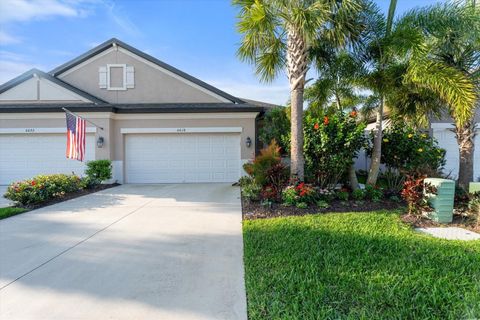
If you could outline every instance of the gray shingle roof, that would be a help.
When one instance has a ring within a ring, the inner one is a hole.
[[[227,93],[204,82],[190,75],[143,52],[115,38],[112,38],[72,60],[48,72],[55,77],[73,67],[110,48],[115,44],[155,64],[192,82],[231,101],[234,103],[244,103],[244,101]]]

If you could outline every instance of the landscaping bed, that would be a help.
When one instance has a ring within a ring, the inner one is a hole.
[[[480,316],[480,241],[461,242],[438,239],[416,232],[401,220],[399,210],[372,212],[311,215],[270,219],[247,220],[243,222],[245,274],[249,319],[474,319]]]
[[[475,219],[462,215],[458,214],[454,214],[452,222],[447,224],[441,223],[436,222],[423,216],[418,216],[405,214],[401,216],[402,221],[410,225],[414,228],[442,227],[458,227],[470,230],[474,232],[480,233],[480,226]]]
[[[91,187],[87,189],[83,189],[70,193],[68,193],[63,196],[59,198],[55,198],[41,203],[29,205],[21,206],[16,207],[31,210],[38,209],[44,207],[76,198],[93,193],[114,187],[121,185],[115,182],[114,184],[101,184]]]
[[[299,208],[295,206],[287,206],[277,203],[272,203],[269,205],[263,205],[259,202],[252,202],[243,198],[242,199],[242,206],[243,218],[247,220],[265,218],[292,216],[301,216],[309,214],[325,213],[330,212],[352,212],[371,211],[385,209],[387,210],[392,209],[404,208],[405,204],[403,202],[388,200],[384,200],[380,202],[364,201],[346,201],[334,200],[328,203],[329,207],[327,208],[321,208],[315,205],[310,205],[306,208]]]

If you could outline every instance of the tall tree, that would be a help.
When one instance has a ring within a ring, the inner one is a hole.
[[[463,3],[446,3],[417,9],[407,13],[400,23],[401,24],[416,28],[420,35],[418,43],[413,49],[410,57],[406,80],[421,89],[426,88],[436,93],[442,103],[435,106],[431,104],[431,109],[438,110],[438,106],[443,106],[445,111],[450,114],[455,125],[455,133],[459,148],[459,169],[458,182],[460,187],[467,189],[469,182],[473,180],[475,121],[475,109],[478,105],[480,84],[480,7],[473,1],[467,1]]]
[[[367,71],[364,77],[364,86],[372,91],[378,103],[376,108],[376,122],[374,132],[374,137],[372,157],[367,180],[367,184],[372,185],[376,184],[378,177],[380,168],[384,110],[386,106],[386,94],[392,86],[388,74],[389,70],[396,61],[394,59],[395,55],[392,49],[393,38],[391,35],[396,7],[397,1],[391,0],[388,13],[386,17],[372,4],[365,13],[366,26],[367,26],[365,34],[360,46],[362,50],[360,56],[362,59]]]
[[[358,27],[351,17],[360,11],[361,7],[359,0],[233,0],[233,4],[240,9],[237,26],[242,38],[238,53],[240,59],[253,63],[256,67],[256,72],[262,81],[272,81],[285,67],[290,86],[291,118],[291,176],[304,180],[303,133],[303,116],[304,90],[307,72],[311,62],[309,58],[309,50],[317,38],[329,39],[338,44],[343,43],[357,31]]]

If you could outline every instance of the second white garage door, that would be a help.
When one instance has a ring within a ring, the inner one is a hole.
[[[178,183],[223,182],[234,182],[239,179],[241,170],[240,139],[240,134],[203,134],[129,134],[125,136],[125,171],[127,183]]]
[[[85,168],[85,162],[80,162],[75,160],[67,159],[65,155],[66,143],[66,136],[64,132],[63,134],[0,134],[0,185],[7,185],[15,181],[31,178],[36,175],[43,174],[65,173],[69,174],[73,172],[78,175],[83,175]],[[93,134],[87,134],[86,139],[86,161],[95,160],[95,138]]]

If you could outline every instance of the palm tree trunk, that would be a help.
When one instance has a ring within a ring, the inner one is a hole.
[[[374,186],[377,182],[378,177],[380,168],[381,155],[382,131],[383,114],[384,104],[384,98],[382,95],[380,102],[376,115],[376,127],[374,130],[374,143],[370,167],[368,175],[367,184]]]
[[[304,92],[303,88],[298,88],[291,91],[291,176],[299,179],[300,180],[304,180],[304,173],[303,138],[303,96]]]
[[[303,132],[303,112],[304,92],[305,78],[308,66],[308,51],[305,38],[302,33],[297,30],[294,26],[289,26],[287,36],[287,53],[286,57],[287,63],[287,74],[289,79],[291,92],[291,164],[290,169],[292,178],[296,178],[302,181],[304,180]]]
[[[349,180],[350,186],[352,189],[353,190],[357,190],[359,187],[358,181],[355,169],[355,164],[353,163],[349,168]]]
[[[462,126],[455,126],[455,132],[457,141],[459,148],[459,170],[458,181],[459,187],[463,188],[464,190],[468,191],[469,183],[473,181],[474,159],[474,152],[475,124],[473,118]]]

